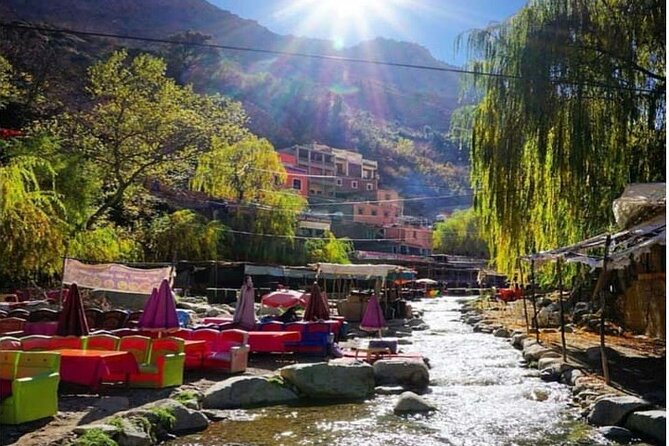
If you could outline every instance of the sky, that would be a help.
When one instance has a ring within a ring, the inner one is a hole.
[[[336,46],[345,47],[378,37],[414,42],[426,47],[438,59],[460,67],[466,60],[466,54],[462,51],[455,53],[454,44],[458,35],[470,29],[484,27],[490,23],[502,21],[515,13],[525,4],[526,0],[317,0],[207,0],[210,2],[243,18],[255,20],[273,32],[284,35],[291,35],[332,40]]]

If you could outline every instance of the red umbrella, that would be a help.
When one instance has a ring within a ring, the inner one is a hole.
[[[317,283],[315,282],[312,288],[305,310],[303,319],[306,321],[325,320],[329,319],[330,316],[329,311],[329,306],[326,298],[321,292]]]
[[[65,299],[59,318],[57,329],[57,334],[61,336],[85,336],[89,334],[89,329],[82,301],[77,286],[74,282],[70,287]]]
[[[290,308],[298,305],[304,307],[306,304],[304,294],[297,291],[285,289],[281,289],[262,296],[261,301],[262,305],[277,308]]]

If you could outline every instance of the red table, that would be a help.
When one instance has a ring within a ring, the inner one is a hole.
[[[127,377],[132,373],[138,373],[139,369],[134,356],[129,352],[121,351],[88,350],[70,349],[53,350],[61,354],[60,377],[61,381],[86,386],[96,390],[104,380],[110,376],[114,375],[119,376],[125,376],[127,381]]]
[[[202,354],[206,353],[207,349],[207,341],[203,340],[184,340],[184,351],[186,355],[191,354]]]
[[[248,331],[248,340],[251,352],[278,352],[282,353],[292,351],[286,344],[291,343],[298,343],[301,339],[301,333],[296,331]]]

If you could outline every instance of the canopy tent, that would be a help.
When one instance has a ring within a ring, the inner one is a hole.
[[[666,245],[666,215],[660,215],[648,221],[623,231],[610,235],[611,241],[608,254],[607,263],[607,269],[625,269],[634,260],[638,260],[641,255],[648,253],[653,245]],[[589,265],[594,269],[602,267],[603,257],[587,253],[588,250],[605,247],[606,241],[609,234],[602,234],[571,245],[522,257],[526,260],[540,264],[546,261],[561,259],[568,263],[581,263]]]

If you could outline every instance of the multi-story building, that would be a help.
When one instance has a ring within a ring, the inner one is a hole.
[[[397,223],[399,224],[389,225],[384,227],[384,238],[388,239],[392,239],[391,252],[401,254],[428,256],[432,254],[432,228],[420,225],[415,225],[404,223]]]
[[[303,196],[308,196],[308,181],[307,170],[303,168],[297,167],[296,157],[289,153],[279,153],[280,159],[286,171],[287,175],[284,185],[286,189],[293,189]]]
[[[372,196],[378,188],[378,165],[376,161],[364,159],[361,154],[349,150],[337,149],[324,145],[315,143],[307,145],[296,145],[279,151],[285,166],[288,161],[297,169],[303,169],[309,175],[307,191],[310,197],[327,197],[359,195]]]
[[[371,225],[380,226],[390,225],[396,223],[403,213],[403,205],[396,190],[387,189],[376,189],[375,199],[367,203],[362,203],[354,204],[352,210],[353,214],[352,218],[354,222],[366,223]]]

